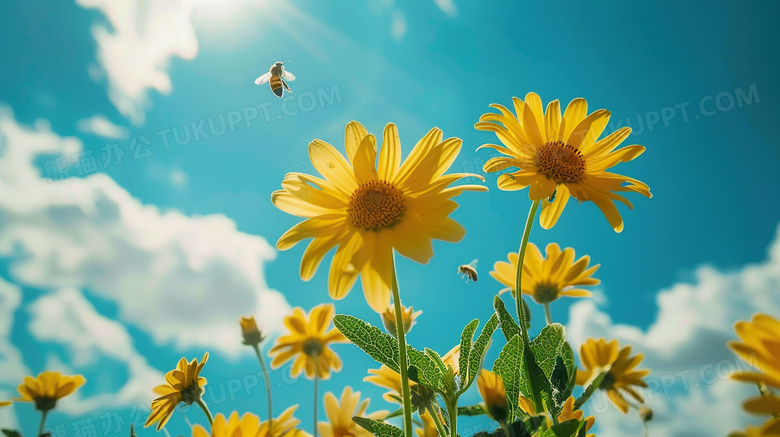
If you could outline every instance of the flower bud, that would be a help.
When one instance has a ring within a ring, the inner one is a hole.
[[[262,342],[264,338],[258,328],[255,320],[253,316],[244,317],[242,316],[239,320],[244,341],[243,343],[246,345],[250,345],[252,346],[257,345]]]
[[[386,330],[395,337],[397,334],[395,310],[393,305],[391,305],[381,314],[382,320]],[[407,308],[401,305],[402,311],[402,317],[404,328],[404,333],[407,334],[416,323],[416,319],[423,311],[419,311],[415,312],[412,307]]]

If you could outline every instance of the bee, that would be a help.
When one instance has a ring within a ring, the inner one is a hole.
[[[277,62],[269,68],[269,72],[258,77],[254,82],[255,84],[260,85],[269,81],[271,89],[276,96],[280,98],[283,96],[285,88],[288,92],[292,93],[292,92],[286,81],[291,81],[295,80],[295,76],[291,73],[285,70],[283,65],[287,62]]]
[[[466,277],[468,282],[469,279],[476,282],[478,277],[476,268],[478,260],[476,258],[468,264],[458,266],[458,273],[462,274],[462,277]]]

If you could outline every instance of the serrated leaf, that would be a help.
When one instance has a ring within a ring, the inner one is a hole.
[[[570,346],[565,342],[565,329],[561,324],[554,323],[543,328],[539,335],[531,341],[530,346],[536,361],[543,370],[548,379],[555,364],[556,357],[561,356],[568,370],[574,367],[574,362],[573,353]]]
[[[435,351],[426,347],[424,348],[424,352],[433,362],[437,367],[442,374],[445,374],[447,371],[447,367],[442,360],[441,356]]]
[[[521,303],[523,306],[524,310],[524,314],[526,329],[530,329],[531,325],[531,311],[529,306],[525,298],[521,296]]]
[[[482,361],[489,345],[490,340],[498,325],[498,317],[493,313],[490,318],[486,323],[470,351],[469,358],[469,362],[467,380],[460,392],[461,393],[465,391],[473,382],[482,364]],[[463,378],[464,374],[461,369],[461,375]]]
[[[443,374],[430,357],[409,345],[407,345],[407,356],[410,367],[415,367],[417,372],[415,381],[438,392],[443,392],[442,380]]]
[[[510,339],[503,348],[496,359],[493,366],[493,372],[500,376],[503,381],[509,405],[510,416],[507,420],[514,421],[519,415],[518,410],[518,400],[521,390],[521,385],[525,384],[523,376],[522,367],[523,345],[521,337],[519,333]]]
[[[461,375],[468,375],[469,357],[472,346],[473,337],[479,324],[479,319],[474,319],[465,326],[462,332],[460,345],[459,370]]]
[[[400,408],[390,413],[385,416],[385,420],[388,419],[403,416],[404,412],[404,411],[403,407]],[[402,400],[400,398],[398,399],[399,403],[402,403]]]
[[[562,358],[559,355],[556,359],[555,364],[551,373],[550,381],[552,392],[552,397],[554,404],[554,410],[550,413],[556,417],[560,412],[561,408],[567,397],[569,379],[565,365]]]
[[[547,437],[575,437],[580,425],[580,421],[576,419],[572,419],[552,426],[551,428],[543,433],[542,436]]]
[[[519,326],[507,310],[503,301],[499,296],[494,296],[494,310],[499,320],[500,326],[506,340],[508,341],[513,337],[520,334],[521,331]]]
[[[7,428],[2,428],[4,429],[0,430],[6,437],[22,437],[22,436],[21,432],[16,430]]]
[[[606,376],[608,372],[604,371],[596,377],[593,381],[584,391],[580,397],[575,400],[574,406],[574,410],[582,409],[581,408],[595,392],[600,386]]]
[[[553,405],[552,391],[548,377],[544,373],[542,368],[536,362],[535,357],[532,351],[525,349],[523,355],[523,367],[527,374],[527,387],[530,392],[529,397],[534,405],[536,412],[548,411],[549,407]]]
[[[357,424],[378,437],[404,437],[404,433],[403,430],[393,425],[381,421],[362,417],[356,416],[351,419]]]
[[[386,365],[396,372],[400,372],[400,355],[396,339],[390,335],[362,320],[352,316],[346,315],[336,315],[333,320],[334,326],[348,339],[375,360],[380,363]]]

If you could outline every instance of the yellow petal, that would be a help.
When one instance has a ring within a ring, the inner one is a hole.
[[[364,184],[377,179],[378,175],[376,168],[376,141],[374,135],[368,135],[363,140],[358,148],[354,158],[354,172],[355,180],[358,185]]]
[[[341,191],[344,195],[348,196],[355,191],[357,187],[351,167],[345,158],[331,145],[321,140],[314,140],[309,145],[309,153],[311,161],[316,170],[327,180],[335,185],[333,186]]]
[[[385,128],[383,136],[382,146],[379,154],[378,173],[380,179],[389,181],[394,179],[400,165],[401,159],[401,146],[398,131],[395,124],[389,123]]]
[[[565,122],[561,133],[560,134],[563,141],[569,138],[577,125],[586,117],[587,111],[587,103],[585,99],[581,98],[576,98],[570,102],[563,114],[563,118]]]
[[[346,125],[345,132],[345,148],[349,161],[352,162],[357,151],[358,147],[364,138],[369,135],[368,132],[363,125],[356,121],[351,121]]]

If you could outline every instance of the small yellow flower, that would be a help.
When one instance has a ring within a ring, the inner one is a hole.
[[[505,389],[503,381],[500,376],[486,369],[482,369],[476,381],[480,395],[485,403],[487,410],[489,416],[495,420],[501,422],[506,420],[508,413],[508,403],[506,397]]]
[[[421,421],[423,426],[418,428],[415,431],[417,437],[440,437],[436,426],[432,416],[429,412],[425,411],[424,413],[420,414]]]
[[[558,416],[558,421],[559,423],[574,419],[578,420],[582,420],[584,414],[582,410],[574,410],[575,399],[571,395],[564,403]],[[521,410],[528,414],[533,416],[538,414],[535,409],[532,402],[527,398],[520,394],[518,401],[518,404]],[[589,416],[584,419],[587,432],[592,427],[595,422],[595,417]],[[548,426],[552,426],[552,422],[547,416],[546,419]],[[587,434],[587,437],[593,437],[595,434]]]
[[[299,307],[293,308],[293,313],[285,318],[284,323],[290,333],[279,337],[269,353],[273,358],[271,364],[272,368],[277,368],[295,357],[290,373],[291,377],[296,378],[304,371],[307,378],[314,378],[316,369],[317,378],[328,379],[331,371],[340,371],[342,367],[341,359],[327,346],[332,343],[344,343],[349,341],[335,328],[329,329],[335,310],[333,304],[320,304],[312,309],[307,317],[306,313]]]
[[[766,314],[755,314],[751,321],[740,321],[735,324],[735,330],[742,342],[734,341],[728,343],[730,348],[745,361],[755,366],[759,372],[736,372],[731,378],[741,381],[753,383],[764,383],[770,386],[780,389],[780,321]]]
[[[64,376],[59,372],[45,371],[33,378],[32,376],[25,376],[23,384],[18,386],[18,391],[22,397],[15,399],[18,402],[35,402],[35,408],[40,411],[44,412],[55,408],[58,400],[71,394],[83,385],[86,381],[82,375]]]
[[[593,273],[599,268],[600,264],[589,267],[590,257],[586,255],[580,258],[575,262],[575,252],[573,248],[567,248],[562,251],[557,243],[551,243],[546,246],[546,259],[535,244],[528,243],[523,268],[522,293],[530,296],[539,304],[549,303],[563,296],[572,297],[588,297],[592,295],[589,291],[574,287],[597,285],[601,281],[592,277]],[[494,264],[494,270],[490,272],[491,276],[508,287],[500,292],[511,290],[514,295],[518,254],[512,251],[508,256],[509,263],[501,261]]]
[[[383,398],[388,402],[402,404],[402,397],[401,393],[402,387],[400,374],[383,364],[379,369],[368,369],[369,376],[364,377],[363,381],[372,383],[380,387],[391,390],[383,394]],[[416,386],[416,382],[409,380],[410,389]]]
[[[445,354],[442,358],[443,363],[453,369],[455,375],[459,375],[460,344],[458,344]]]
[[[434,127],[420,140],[401,164],[401,146],[396,126],[391,123],[385,127],[381,150],[377,153],[376,140],[361,124],[353,121],[346,125],[345,142],[346,158],[331,145],[321,140],[314,140],[309,146],[309,153],[313,166],[324,178],[298,173],[287,174],[282,184],[283,189],[273,193],[272,200],[276,207],[286,212],[306,219],[286,232],[277,243],[277,249],[286,250],[305,239],[313,238],[302,258],[300,275],[303,280],[310,280],[326,253],[337,247],[330,269],[328,289],[332,299],[340,299],[346,296],[360,275],[367,302],[376,313],[382,313],[389,305],[394,274],[393,251],[422,264],[427,263],[433,255],[432,239],[454,242],[460,241],[465,233],[464,228],[448,216],[459,206],[452,199],[467,190],[486,191],[487,187],[476,185],[448,186],[460,179],[476,175],[461,173],[443,175],[457,158],[462,142],[459,138],[442,139],[442,131]]]
[[[291,417],[298,405],[286,409],[281,416],[273,421],[273,433],[269,432],[268,421],[260,423],[259,417],[251,413],[246,413],[239,418],[238,412],[232,412],[227,420],[223,414],[217,414],[214,418],[210,434],[205,428],[200,425],[195,425],[192,429],[192,437],[310,437],[310,434],[294,428],[300,421]]]
[[[381,315],[383,323],[387,332],[394,336],[397,336],[397,331],[394,305],[389,305],[388,307]],[[413,307],[406,308],[402,304],[402,317],[404,329],[404,333],[407,334],[416,323],[416,319],[422,312],[422,310],[414,312]]]
[[[358,425],[351,418],[357,416],[380,420],[384,418],[388,413],[388,411],[379,411],[366,415],[370,399],[364,399],[361,403],[360,398],[360,392],[353,392],[351,387],[348,386],[343,389],[340,400],[337,400],[334,394],[330,392],[326,393],[324,398],[325,410],[329,422],[318,422],[318,428],[319,434],[323,437],[374,437],[371,433]]]
[[[2,407],[10,405],[14,402],[10,401],[0,401],[0,407]]]
[[[643,403],[643,397],[632,387],[648,387],[642,378],[650,374],[650,370],[633,370],[642,361],[643,353],[630,357],[631,347],[627,345],[620,350],[618,340],[613,340],[607,343],[604,338],[597,340],[589,339],[580,347],[580,358],[583,369],[577,371],[576,380],[577,385],[588,385],[602,372],[606,370],[608,372],[602,383],[600,388],[606,391],[609,398],[623,413],[628,413],[629,405],[623,394],[628,394],[638,402]]]
[[[246,345],[256,345],[260,343],[264,340],[264,337],[260,331],[253,316],[242,316],[239,320],[243,338]]]
[[[632,191],[652,198],[648,185],[638,180],[605,171],[619,163],[633,160],[644,152],[644,146],[634,145],[615,150],[630,134],[631,128],[624,127],[598,141],[610,118],[611,112],[601,109],[587,115],[587,101],[581,98],[572,100],[561,117],[559,100],[551,101],[544,113],[540,97],[534,93],[528,93],[524,101],[513,97],[515,115],[502,105],[492,104],[500,113],[485,113],[474,127],[479,130],[493,131],[505,147],[489,144],[480,146],[494,149],[506,156],[489,159],[483,166],[484,172],[494,172],[517,167],[516,172],[501,174],[498,179],[498,189],[510,191],[519,190],[530,186],[529,198],[534,201],[543,200],[540,221],[542,228],[549,229],[555,225],[571,196],[580,201],[592,201],[599,207],[615,231],[622,232],[623,221],[614,201],[619,201],[633,209],[633,204],[617,192]]]
[[[171,417],[177,405],[181,402],[190,405],[194,402],[198,402],[204,390],[203,388],[207,383],[206,378],[198,376],[209,357],[207,351],[199,363],[194,357],[189,363],[185,358],[181,358],[177,365],[176,369],[167,372],[165,376],[166,384],[157,386],[153,391],[160,396],[153,400],[151,406],[152,410],[144,426],[148,427],[157,422],[157,431],[161,430]]]

